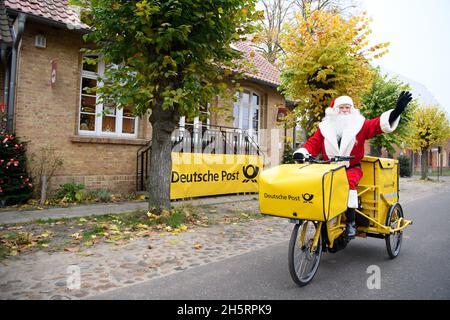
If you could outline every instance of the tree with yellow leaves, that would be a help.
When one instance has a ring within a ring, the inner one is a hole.
[[[422,155],[421,160],[421,179],[423,180],[427,179],[428,173],[428,154],[430,149],[434,146],[442,144],[450,138],[450,125],[449,120],[444,112],[438,106],[432,106],[428,107],[424,107],[417,109],[410,124],[409,122],[407,141],[408,146],[415,152],[421,152]]]
[[[375,72],[369,63],[372,59],[380,57],[387,52],[388,43],[382,43],[374,46],[370,46],[367,38],[371,31],[369,26],[370,20],[365,14],[354,16],[347,20],[339,15],[323,11],[314,11],[306,20],[301,14],[297,15],[297,24],[293,27],[289,27],[287,32],[282,38],[282,45],[287,54],[283,60],[282,81],[281,91],[290,99],[295,101],[298,105],[288,120],[301,119],[301,124],[308,136],[314,132],[324,115],[325,110],[333,99],[340,95],[349,95],[354,99],[356,105],[360,104],[360,95],[365,91],[370,89]]]

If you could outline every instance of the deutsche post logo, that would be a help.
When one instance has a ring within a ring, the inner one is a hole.
[[[256,184],[257,180],[255,179],[258,175],[259,171],[259,167],[251,165],[246,166],[248,167],[243,167],[243,173],[246,179],[243,180],[243,183],[247,183],[250,181],[255,182]]]
[[[312,201],[314,197],[314,195],[306,193],[302,195],[303,199],[305,202],[306,203],[312,203]]]

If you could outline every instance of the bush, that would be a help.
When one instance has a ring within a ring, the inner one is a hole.
[[[410,158],[405,156],[399,156],[398,158],[400,169],[400,177],[411,177],[412,173],[411,172],[410,162]]]
[[[80,191],[86,187],[82,184],[78,184],[74,182],[70,183],[67,183],[59,186],[61,187],[57,192],[55,196],[56,199],[68,202],[79,202],[83,200],[84,196],[83,192]]]
[[[293,155],[294,151],[291,146],[290,144],[285,144],[284,149],[282,163],[285,164],[295,164],[295,161]]]
[[[26,159],[25,155],[26,149],[26,143],[21,141],[15,136],[2,131],[0,134],[0,202],[2,206],[16,204],[25,202],[32,196],[33,186],[32,181],[27,172]]]
[[[87,198],[90,200],[94,200],[103,202],[107,202],[111,201],[112,196],[110,192],[108,190],[102,189],[92,189],[94,190],[90,190],[87,194]]]

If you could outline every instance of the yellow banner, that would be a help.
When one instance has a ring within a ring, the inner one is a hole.
[[[171,198],[172,199],[177,199],[193,197],[248,192],[258,192],[258,179],[263,167],[263,157],[255,155],[237,155],[215,154],[185,153],[178,153],[172,152]]]

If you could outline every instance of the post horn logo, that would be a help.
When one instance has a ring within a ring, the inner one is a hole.
[[[302,195],[303,198],[305,202],[311,203],[311,202],[314,197],[314,195],[306,193]]]
[[[250,181],[255,182],[256,184],[257,180],[255,179],[258,175],[259,171],[259,167],[251,165],[246,166],[248,167],[243,167],[243,173],[246,179],[243,180],[243,183],[247,183]]]

